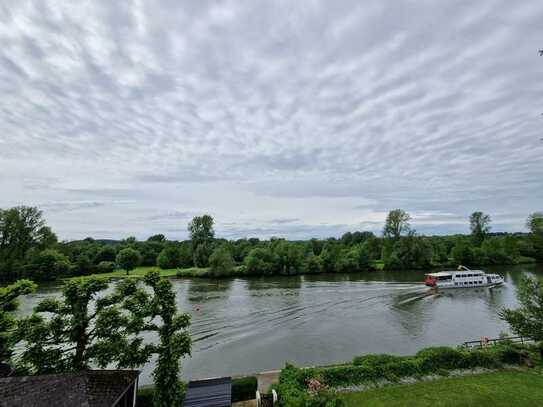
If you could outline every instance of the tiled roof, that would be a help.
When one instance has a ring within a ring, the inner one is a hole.
[[[52,406],[59,407],[111,407],[134,381],[139,375],[139,371],[127,370],[89,370],[75,373],[55,374],[35,376],[27,376],[0,378],[0,407],[13,407],[17,406],[32,407]]]

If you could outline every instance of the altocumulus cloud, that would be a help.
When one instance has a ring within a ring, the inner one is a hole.
[[[227,237],[285,235],[295,238],[331,235],[358,228],[379,230],[388,210],[399,206],[413,213],[413,225],[423,233],[466,232],[469,212],[482,209],[495,217],[495,230],[521,230],[527,213],[543,209],[543,154],[542,131],[543,59],[536,55],[542,46],[543,1],[364,1],[162,1],[104,2],[35,2],[3,1],[0,8],[0,208],[17,204],[40,205],[60,238],[145,236],[163,231],[176,238],[186,236],[186,214],[211,213],[218,221],[218,234]]]

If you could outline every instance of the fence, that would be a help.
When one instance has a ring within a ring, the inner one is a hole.
[[[520,336],[515,337],[495,338],[490,339],[485,337],[479,340],[471,341],[467,341],[463,343],[463,346],[469,348],[482,348],[488,346],[494,346],[501,342],[516,343],[522,343],[520,344],[529,343],[533,343],[534,341],[533,339]]]

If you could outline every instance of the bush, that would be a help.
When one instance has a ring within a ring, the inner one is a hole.
[[[416,358],[419,359],[421,371],[425,373],[435,372],[439,369],[454,369],[467,367],[468,362],[466,360],[463,353],[461,351],[448,347],[430,347],[420,351],[416,354]]]
[[[115,269],[115,263],[110,261],[101,261],[96,267],[96,268],[97,273],[106,273],[113,272]]]
[[[247,376],[249,377],[236,378],[232,380],[232,402],[237,402],[242,401],[251,400],[255,399],[256,395],[257,387],[257,378],[254,376]]]

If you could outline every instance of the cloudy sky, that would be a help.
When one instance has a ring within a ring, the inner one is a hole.
[[[39,206],[60,238],[148,236],[160,232],[172,238],[185,238],[187,221],[196,214],[209,213],[215,217],[218,236],[231,237],[280,235],[295,238],[335,236],[349,230],[380,230],[388,209],[403,208],[411,213],[414,227],[421,233],[467,232],[467,218],[474,209],[490,213],[495,231],[523,230],[527,214],[543,208],[543,62],[537,51],[543,47],[543,1],[528,1],[254,1],[14,1],[0,3],[0,208],[23,204]]]

